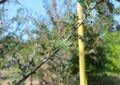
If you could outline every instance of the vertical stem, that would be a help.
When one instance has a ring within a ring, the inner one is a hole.
[[[32,80],[33,82],[32,76],[31,74],[30,79],[30,85],[33,85]]]
[[[78,46],[79,46],[79,71],[80,71],[79,76],[80,76],[80,85],[87,85],[87,78],[86,78],[86,72],[85,72],[85,53],[84,53],[84,41],[83,41],[83,37],[84,37],[84,31],[83,30],[85,30],[83,29],[83,25],[82,24],[78,27],[78,34],[81,38],[78,38]],[[78,23],[81,23],[82,20],[83,18],[83,10],[82,10],[82,6],[80,5],[80,3],[77,3],[77,13],[78,13],[78,18],[79,18]],[[81,39],[82,38],[82,39]]]

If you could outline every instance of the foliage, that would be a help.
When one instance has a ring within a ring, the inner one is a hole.
[[[16,73],[20,74],[20,78],[24,77],[27,73],[31,72],[40,62],[43,62],[46,57],[50,55],[54,49],[58,47],[61,49],[58,53],[51,57],[49,61],[45,64],[38,70],[36,72],[34,75],[30,75],[34,78],[38,78],[40,82],[44,84],[55,85],[61,84],[68,85],[78,85],[79,78],[78,74],[79,70],[78,58],[78,38],[80,38],[77,34],[77,29],[76,27],[78,18],[76,14],[75,8],[72,6],[77,4],[71,0],[63,0],[63,4],[65,7],[62,13],[57,12],[62,10],[57,10],[58,7],[59,9],[59,5],[57,0],[51,0],[51,4],[44,0],[45,9],[47,13],[48,19],[47,21],[43,21],[43,19],[39,19],[32,16],[31,12],[23,7],[17,10],[17,15],[11,19],[3,19],[7,17],[4,15],[5,11],[4,6],[0,9],[1,15],[0,15],[2,22],[4,22],[5,23],[0,26],[0,65],[1,65],[0,69],[4,70],[6,62],[4,62],[6,59],[12,61],[10,60],[15,60],[17,69]],[[109,72],[120,73],[119,60],[119,51],[120,47],[119,44],[120,40],[119,35],[119,25],[112,17],[118,13],[115,11],[119,9],[115,9],[113,3],[107,0],[105,0],[98,3],[96,0],[78,0],[83,6],[86,14],[86,18],[83,23],[85,29],[84,30],[84,37],[83,41],[85,44],[86,67],[87,74],[92,73],[102,73]],[[14,24],[8,25],[8,24],[12,22],[17,26],[13,28],[16,30],[11,33],[9,31],[13,25]],[[95,11],[95,16],[92,15],[92,10],[94,9]],[[23,39],[25,34],[27,36],[27,40]],[[95,9],[92,5],[96,2],[97,6],[95,5]],[[7,34],[5,34],[5,30],[7,30]],[[92,76],[90,76],[88,80],[90,80]],[[9,67],[13,66],[15,65],[9,65],[11,66]],[[69,7],[73,7],[72,9]],[[52,22],[52,27],[51,25]]]
[[[119,32],[115,32],[109,33],[107,32],[104,34],[108,36],[105,36],[104,40],[105,38],[104,43],[106,43],[105,47],[104,45],[105,49],[106,55],[108,61],[111,61],[105,64],[105,65],[107,69],[105,70],[109,70],[115,73],[120,73],[119,62],[119,53],[120,55],[119,51],[120,47],[119,44],[120,40],[119,37],[118,38],[116,37],[120,35],[119,34]]]

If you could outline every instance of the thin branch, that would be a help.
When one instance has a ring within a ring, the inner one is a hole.
[[[68,35],[64,40],[65,41],[69,40],[72,36],[73,34],[72,33]]]
[[[96,8],[98,4],[102,3],[104,0],[96,0],[96,5],[95,3],[94,7],[92,7],[89,13],[84,13],[84,16],[80,23],[79,23],[76,25],[74,30],[77,30],[79,26],[81,26],[86,18],[90,15],[90,12]],[[72,36],[73,34],[72,33],[70,34],[66,37],[65,41],[69,40]]]
[[[83,23],[85,19],[89,16],[91,11],[95,9],[96,8],[98,4],[102,3],[104,0],[97,0],[95,5],[93,5],[95,6],[90,9],[90,12],[87,13],[85,13],[83,18],[82,21],[74,28],[77,28]]]
[[[90,12],[97,7],[97,5],[103,2],[105,0],[96,0],[96,3],[94,7],[92,7]]]
[[[17,82],[16,81],[15,85],[21,85],[22,82],[26,80],[29,76],[33,74],[44,64],[54,55],[61,49],[57,48],[52,52],[54,53],[52,53],[48,56],[37,66],[30,72],[27,74],[21,79]]]
[[[84,14],[84,16],[81,22],[77,24],[78,25],[74,28],[77,28],[82,25],[84,21],[87,17],[87,14]]]
[[[52,54],[51,54],[47,57],[37,66],[30,72],[27,74],[21,79],[17,82],[16,81],[15,85],[21,85],[22,82],[26,80],[29,76],[35,73],[41,66],[47,62],[50,58],[51,57],[56,54],[59,50],[59,48],[58,48],[54,50]],[[105,0],[97,0],[96,4],[93,8],[92,7],[90,12],[94,9],[95,9],[98,4],[103,2]],[[85,15],[82,20],[81,23],[77,24],[76,28],[77,28],[82,24],[89,14],[85,14]],[[69,34],[65,40],[66,41],[71,38],[72,35],[70,33],[70,36]],[[8,0],[4,0],[2,1],[6,1]],[[1,4],[1,3],[0,2],[0,4]]]

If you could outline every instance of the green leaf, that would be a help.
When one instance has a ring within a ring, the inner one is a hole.
[[[39,73],[39,77],[42,78],[44,77],[44,74],[43,73]]]
[[[120,31],[120,25],[117,25],[116,28],[117,31]]]
[[[17,57],[15,52],[12,52],[12,57],[15,58]]]
[[[11,83],[14,85],[16,82],[16,80],[15,80]]]
[[[86,0],[77,0],[77,2],[79,2],[85,10],[86,8],[87,10],[87,4]]]
[[[119,2],[120,2],[120,0],[116,0]]]
[[[66,47],[65,46],[65,45],[62,41],[60,44],[59,42],[59,47],[62,48]]]
[[[113,11],[114,5],[110,2],[107,1],[106,3],[108,7],[110,12],[112,13]]]

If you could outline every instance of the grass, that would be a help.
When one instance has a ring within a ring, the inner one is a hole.
[[[95,74],[89,73],[88,76],[88,85],[120,85],[120,74],[112,74],[114,73],[106,74],[101,74],[103,73]],[[1,85],[8,85],[8,82],[11,82],[19,78],[20,78],[20,74],[17,73],[18,70],[17,69],[19,68],[15,67],[16,68],[12,67],[11,68],[3,70],[2,74],[1,73],[0,78],[2,75],[3,78],[4,79],[0,79],[0,81]],[[37,84],[36,85],[40,82],[36,79],[33,79],[33,84]],[[28,78],[25,82],[25,85],[30,85],[30,81]],[[74,84],[77,85],[79,84]]]

